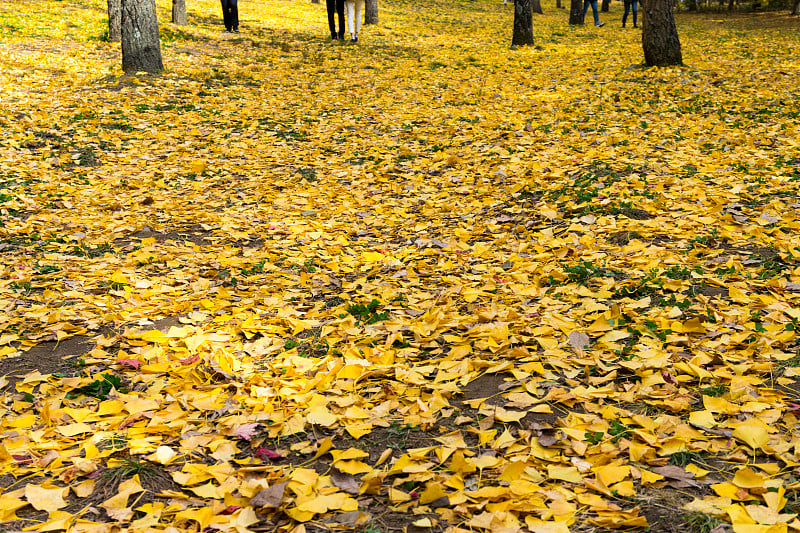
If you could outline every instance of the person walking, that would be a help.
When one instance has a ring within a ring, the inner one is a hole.
[[[629,11],[632,11],[633,27],[636,28],[637,26],[637,14],[638,0],[624,0],[624,12],[622,20],[622,27],[625,28]]]
[[[347,18],[347,23],[349,31],[351,35],[351,43],[358,43],[358,36],[361,26],[361,21],[364,4],[364,0],[345,0],[345,10]]]
[[[599,19],[597,0],[584,0],[584,6],[582,16],[584,19],[590,5],[593,11],[594,23],[596,27],[601,27],[605,25],[605,23],[600,22]]]
[[[332,40],[344,40],[345,28],[344,6],[345,4],[344,0],[326,0],[327,13],[330,32]],[[339,32],[336,31],[335,15],[338,14]]]
[[[238,13],[237,0],[221,0],[224,24],[227,32],[239,33],[239,26]]]

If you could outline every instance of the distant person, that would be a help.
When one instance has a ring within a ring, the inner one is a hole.
[[[358,43],[358,36],[361,26],[361,21],[364,4],[364,0],[345,0],[345,10],[347,17],[347,23],[349,31],[351,35],[351,43]]]
[[[637,26],[637,10],[638,0],[624,0],[624,14],[622,20],[622,25],[623,29],[626,25],[626,21],[629,13],[629,11],[632,11],[633,19],[633,27],[636,28]]]
[[[344,0],[326,0],[327,12],[330,32],[332,40],[344,40],[345,31]],[[339,31],[336,31],[335,16],[338,13]]]
[[[239,33],[239,26],[237,0],[221,0],[223,14],[223,18],[226,31],[235,33]]]
[[[594,23],[596,27],[601,27],[605,25],[605,23],[600,22],[599,19],[597,0],[584,0],[584,6],[582,16],[584,19],[590,5],[593,11]]]

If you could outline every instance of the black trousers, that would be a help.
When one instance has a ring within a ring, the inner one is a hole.
[[[227,31],[233,31],[238,30],[239,23],[238,18],[238,13],[237,0],[221,0],[224,23]]]
[[[327,13],[330,31],[332,37],[343,38],[345,33],[344,2],[344,0],[326,0]],[[338,14],[339,30],[337,33],[334,14]]]

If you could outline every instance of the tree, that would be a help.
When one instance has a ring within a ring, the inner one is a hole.
[[[601,12],[608,12],[610,8],[610,0],[602,0],[601,5]]]
[[[365,5],[365,25],[369,25],[371,24],[378,25],[378,0],[366,0]]]
[[[119,42],[121,39],[121,0],[107,0],[108,10],[108,42]]]
[[[163,65],[160,46],[158,24],[155,0],[121,0],[121,32],[122,64],[123,70],[127,73],[141,71],[155,73],[163,71]]]
[[[795,15],[800,15],[800,0],[794,0],[793,5],[792,12],[791,14],[797,16]]]
[[[571,0],[569,23],[571,25],[579,25],[583,24],[583,0]]]
[[[543,14],[543,10],[542,9],[540,0],[531,0],[531,9],[533,13],[539,14]]]
[[[643,5],[642,42],[646,66],[659,66],[682,65],[681,47],[673,14],[673,0],[646,0]]]
[[[531,0],[515,0],[514,23],[512,41],[512,47],[534,45],[534,39],[532,27],[532,19]]]
[[[188,24],[188,20],[187,16],[185,0],[172,0],[172,21],[174,24],[183,26]]]

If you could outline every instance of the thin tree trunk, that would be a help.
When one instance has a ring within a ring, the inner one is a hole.
[[[673,14],[673,0],[644,0],[643,5],[643,30],[642,41],[646,66],[661,66],[682,65],[681,47]]]
[[[540,0],[531,0],[531,7],[532,13],[540,14],[544,14],[542,9]]]
[[[734,0],[729,0],[728,7],[728,11],[733,11],[734,7]]]
[[[187,16],[185,0],[172,0],[172,22],[177,25],[184,26],[188,24],[188,20]]]
[[[379,20],[378,15],[378,0],[365,0],[365,16],[364,25],[377,25]]]
[[[561,0],[556,0],[556,7],[557,9],[561,9],[563,8]]]
[[[795,0],[793,5],[792,12],[791,14],[795,16],[800,15],[800,0]]]
[[[108,42],[120,42],[121,38],[121,0],[107,0],[108,10]]]
[[[534,38],[532,28],[532,21],[531,0],[515,0],[514,23],[512,41],[512,47],[534,45]]]
[[[320,0],[311,0],[311,3],[314,4],[320,4]]]
[[[583,0],[571,0],[569,23],[571,25],[579,25],[583,24]]]
[[[160,45],[158,24],[155,0],[122,0],[121,34],[122,64],[123,70],[127,73],[141,71],[156,73],[163,71],[163,65]]]
[[[601,5],[601,12],[608,12],[610,8],[610,0],[602,0]]]

